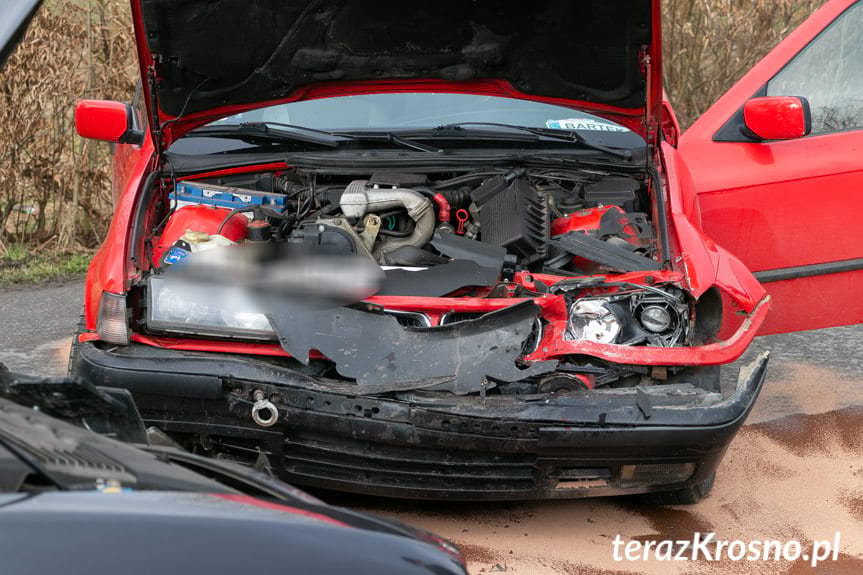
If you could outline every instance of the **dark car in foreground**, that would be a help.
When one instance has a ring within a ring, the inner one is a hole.
[[[259,571],[304,574],[465,574],[464,563],[456,547],[441,538],[404,525],[328,505],[261,472],[237,464],[191,455],[168,445],[128,444],[95,432],[91,428],[130,441],[147,441],[143,426],[127,391],[98,389],[76,380],[31,378],[13,374],[0,367],[0,564],[3,572],[15,575],[57,573],[97,575],[111,573],[182,573],[186,575]]]
[[[88,273],[84,323],[71,360],[72,371],[97,383],[130,389],[146,421],[195,453],[250,463],[262,459],[280,476],[296,484],[411,498],[519,499],[644,493],[653,501],[692,503],[709,492],[719,461],[759,395],[768,360],[763,354],[741,370],[736,385],[722,386],[718,367],[739,359],[756,335],[860,321],[859,306],[845,315],[849,273],[862,273],[858,245],[845,230],[804,241],[808,219],[827,213],[803,188],[772,182],[773,200],[734,201],[741,187],[787,169],[770,163],[789,147],[809,145],[813,106],[789,88],[756,89],[724,103],[723,131],[702,136],[710,145],[682,138],[663,88],[659,0],[496,2],[488,1],[276,0],[131,0],[142,83],[133,104],[82,100],[76,112],[80,135],[115,142],[114,222]],[[859,11],[859,2],[834,0],[792,41],[802,43]],[[830,266],[817,246],[829,239],[849,260]],[[795,56],[782,48],[769,60],[775,69]],[[756,224],[781,220],[793,237]],[[712,234],[735,240],[734,254],[715,242]],[[736,154],[736,164],[710,164],[723,152]],[[744,239],[773,236],[769,250]],[[816,275],[827,292],[805,290]],[[759,253],[750,269],[736,255]],[[836,196],[859,187],[845,179]],[[794,169],[813,162],[797,152]],[[677,150],[685,139],[698,158]],[[859,41],[851,24],[841,37]]]

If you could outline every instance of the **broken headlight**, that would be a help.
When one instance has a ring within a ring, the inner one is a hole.
[[[616,343],[622,329],[622,323],[613,308],[614,304],[608,299],[581,299],[574,302],[570,308],[569,320],[565,338],[572,341],[580,341],[585,340],[608,344]]]
[[[275,339],[275,333],[256,298],[247,290],[239,286],[224,285],[218,286],[189,281],[151,277],[148,284],[148,302],[147,327],[152,330],[181,334],[268,340]]]
[[[686,344],[691,315],[685,294],[677,288],[645,288],[608,296],[576,299],[570,304],[568,325],[564,338],[570,341],[591,341],[607,344],[632,345],[646,345],[660,347],[668,347]]]

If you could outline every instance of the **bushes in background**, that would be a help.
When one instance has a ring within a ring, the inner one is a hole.
[[[128,0],[77,0],[73,2],[59,0],[45,5],[32,24],[25,38],[0,74],[0,257],[23,245],[31,251],[68,252],[97,246],[106,231],[111,209],[109,145],[82,140],[75,134],[73,115],[75,102],[80,98],[130,99],[137,74]]]

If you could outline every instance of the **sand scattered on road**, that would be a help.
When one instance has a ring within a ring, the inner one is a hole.
[[[698,506],[649,508],[627,499],[615,499],[527,503],[441,504],[364,500],[361,508],[412,523],[446,536],[464,548],[472,574],[504,573],[538,575],[580,573],[600,575],[618,575],[628,573],[709,575],[715,573],[808,573],[809,565],[762,563],[722,564],[616,563],[611,559],[612,540],[619,532],[624,539],[645,540],[691,538],[694,531],[716,532],[718,539],[797,539],[804,543],[833,537],[840,530],[843,555],[838,563],[823,563],[818,573],[863,574],[863,524],[860,514],[863,467],[863,408],[813,415],[801,415],[745,427],[729,449],[720,471],[713,495]]]

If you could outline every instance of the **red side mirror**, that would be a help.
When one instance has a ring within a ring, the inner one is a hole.
[[[746,128],[757,138],[761,140],[790,140],[804,137],[811,132],[811,114],[808,99],[800,97],[761,97],[748,100],[744,106],[744,120]]]
[[[135,144],[140,145],[143,140],[143,133],[134,129],[132,108],[127,104],[120,102],[100,100],[82,100],[77,103],[75,114],[75,121],[77,132],[81,137],[115,143]]]

